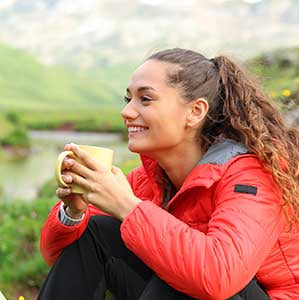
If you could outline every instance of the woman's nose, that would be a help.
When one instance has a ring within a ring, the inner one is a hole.
[[[135,119],[137,118],[139,114],[134,104],[132,99],[130,102],[126,104],[126,105],[121,112],[121,115],[124,120],[129,119]]]

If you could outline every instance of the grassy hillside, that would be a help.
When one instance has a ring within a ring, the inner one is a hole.
[[[60,109],[67,109],[67,111],[89,110],[100,109],[104,107],[114,107],[119,109],[122,104],[122,94],[125,89],[131,73],[135,68],[137,64],[131,63],[119,65],[113,67],[100,69],[89,73],[70,71],[61,67],[47,67],[40,64],[32,57],[21,50],[12,49],[0,44],[0,110],[39,111],[43,113]],[[249,61],[251,68],[256,74],[262,78],[264,87],[276,97],[282,95],[284,89],[288,89],[291,91],[296,90],[299,76],[299,48],[283,49],[278,51],[263,53]]]
[[[21,295],[27,300],[36,299],[38,290],[45,279],[49,269],[45,264],[39,252],[39,238],[41,228],[47,217],[50,210],[57,201],[55,194],[56,182],[54,179],[50,179],[40,190],[37,198],[31,202],[27,202],[20,200],[7,203],[0,202],[0,275],[0,288],[4,295],[9,299],[19,299]],[[127,174],[141,162],[138,159],[124,161],[120,166],[124,173]],[[106,300],[112,300],[111,296],[108,292]]]
[[[266,91],[267,91],[271,94],[272,98],[282,103],[287,102],[287,98],[299,99],[299,47],[297,48],[287,48],[260,54],[247,62],[251,71],[255,73],[259,77],[262,84]]]
[[[5,116],[1,114],[0,115],[0,125],[1,123],[0,130],[0,136],[2,136],[6,133],[13,129],[13,125],[7,120],[6,116]]]
[[[35,129],[46,129],[65,128],[77,130],[108,131],[119,131],[123,126],[119,113],[123,103],[122,96],[128,79],[128,75],[133,68],[130,64],[124,65],[106,70],[99,70],[88,73],[72,71],[62,67],[48,67],[40,64],[32,57],[21,50],[13,49],[0,44],[0,137],[8,134],[11,129],[3,115],[12,111],[18,113],[22,122],[28,127]]]
[[[81,73],[71,72],[59,67],[47,67],[40,64],[32,57],[20,50],[12,49],[0,44],[0,106],[1,110],[11,109],[22,110],[20,109],[33,110],[56,110],[60,108],[70,107],[72,109],[79,109],[83,107],[98,108],[104,106],[116,105],[119,101],[120,95],[120,91],[116,91],[113,87],[113,78],[106,78],[105,81],[87,74]]]
[[[119,131],[123,126],[119,113],[121,108],[124,104],[122,96],[131,74],[138,64],[127,61],[129,63],[89,71],[89,73],[71,71],[61,67],[49,67],[41,65],[32,57],[21,50],[12,49],[0,44],[0,134],[7,132],[7,126],[1,117],[1,113],[8,111],[19,111],[21,121],[29,128],[40,129],[47,129],[64,128],[76,130],[109,131]],[[299,48],[292,48],[263,53],[248,61],[251,70],[261,78],[261,82],[264,87],[279,104],[285,103],[291,97],[297,97],[299,82]]]

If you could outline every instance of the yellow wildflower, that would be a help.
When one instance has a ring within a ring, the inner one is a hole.
[[[19,296],[18,300],[25,300],[25,297],[23,296]]]
[[[289,97],[291,95],[291,91],[289,89],[285,89],[282,91],[282,95],[286,97]]]

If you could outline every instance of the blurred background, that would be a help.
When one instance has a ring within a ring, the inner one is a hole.
[[[37,292],[48,271],[40,256],[38,248],[40,231],[50,209],[56,203],[55,193],[56,185],[53,179],[53,168],[57,155],[66,143],[71,142],[111,147],[115,150],[115,163],[127,173],[139,163],[139,158],[126,149],[126,132],[119,114],[124,105],[123,96],[132,71],[149,55],[159,50],[172,47],[184,47],[199,51],[208,57],[224,53],[246,66],[259,80],[262,86],[282,112],[287,122],[293,126],[299,126],[299,0],[94,0],[0,0],[0,289],[8,299],[36,299]]]

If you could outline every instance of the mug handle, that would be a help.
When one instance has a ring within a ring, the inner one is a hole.
[[[65,183],[62,178],[61,174],[61,170],[63,161],[66,156],[70,156],[74,158],[75,156],[73,152],[71,151],[64,151],[60,153],[57,159],[55,169],[55,177],[57,182],[60,187],[70,187],[70,185]]]

